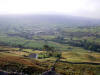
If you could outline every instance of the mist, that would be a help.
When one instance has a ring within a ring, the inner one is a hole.
[[[98,0],[0,0],[0,15],[16,15],[21,14],[19,15],[26,14],[59,14],[76,16],[85,17],[91,18],[100,19],[99,12],[100,14],[100,8],[99,10],[100,4],[99,5],[100,1]]]

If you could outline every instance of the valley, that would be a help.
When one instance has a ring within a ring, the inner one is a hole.
[[[55,62],[58,58],[60,59],[58,63],[57,61],[55,68],[57,73],[61,74],[62,75],[100,75],[100,25],[99,20],[88,19],[82,18],[58,16],[56,15],[55,17],[54,15],[50,16],[46,15],[35,16],[31,16],[27,15],[29,16],[20,16],[22,17],[16,16],[1,16],[0,21],[0,70],[3,70],[10,73],[12,72],[25,73],[23,74],[34,75],[40,75],[44,72],[48,70],[53,66]]]

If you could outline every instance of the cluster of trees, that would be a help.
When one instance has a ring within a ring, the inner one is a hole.
[[[54,50],[55,48],[48,45],[44,45],[43,48],[44,50],[50,52],[48,51],[54,52]]]
[[[44,44],[43,49],[48,52],[45,54],[49,57],[54,57],[61,58],[61,52],[57,51],[56,51],[55,47],[49,46],[50,45],[45,45]]]
[[[72,36],[70,39],[71,40],[65,40],[64,37],[59,36],[59,37],[56,38],[51,41],[57,42],[63,44],[68,44],[72,46],[81,47],[87,50],[96,51],[96,52],[100,52],[100,44],[95,42],[95,39],[92,43],[92,41],[85,40],[87,39],[81,40],[73,40]]]
[[[68,41],[67,43],[73,46],[82,47],[85,49],[89,50],[94,51],[100,52],[100,44],[99,44],[95,42],[90,42],[87,40],[76,40],[78,41],[73,40],[72,41]]]

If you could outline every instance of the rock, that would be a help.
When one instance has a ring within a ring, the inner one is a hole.
[[[45,72],[41,75],[59,75],[61,74],[57,74],[55,71],[55,68],[54,67],[50,69],[52,70],[50,70]]]

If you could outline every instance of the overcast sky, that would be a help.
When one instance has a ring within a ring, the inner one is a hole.
[[[49,14],[47,13],[52,14],[63,14],[70,15],[79,16],[93,18],[100,18],[100,0],[0,0],[0,14]]]

